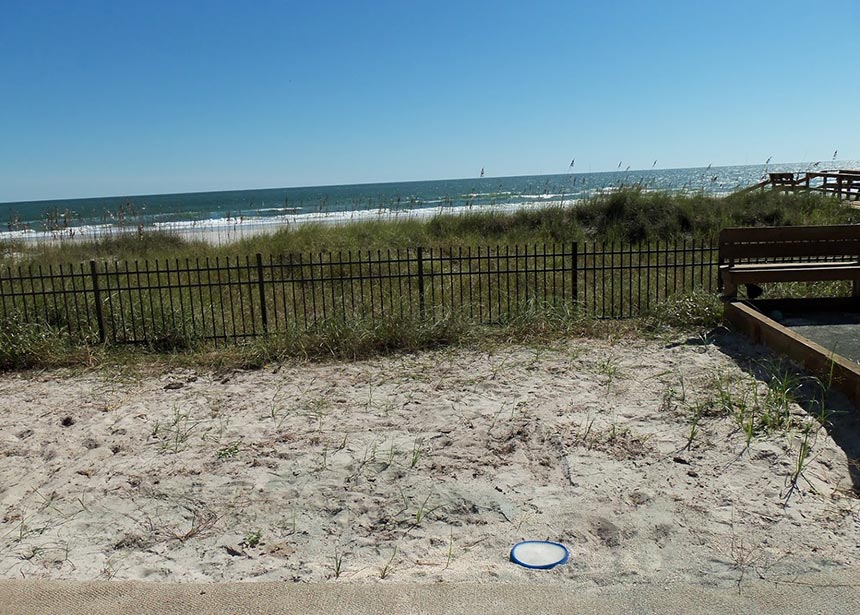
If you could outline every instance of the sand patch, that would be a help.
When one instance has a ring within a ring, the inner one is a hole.
[[[11,578],[188,580],[415,581],[570,580],[590,583],[691,581],[725,586],[752,574],[773,578],[849,565],[856,556],[860,537],[851,468],[857,445],[846,434],[854,412],[835,394],[826,403],[841,429],[808,428],[818,406],[786,404],[787,429],[757,432],[747,444],[742,423],[727,406],[763,404],[773,389],[753,375],[774,358],[728,334],[716,342],[570,339],[549,348],[514,346],[487,352],[453,349],[349,363],[273,366],[257,371],[220,373],[184,370],[145,377],[112,370],[74,375],[64,371],[0,376],[0,576]],[[571,562],[550,572],[529,572],[506,561],[512,544],[523,539],[551,539],[569,546]],[[797,461],[804,435],[810,450],[797,477]]]

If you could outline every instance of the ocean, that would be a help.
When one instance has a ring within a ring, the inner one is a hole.
[[[221,243],[288,225],[310,222],[337,223],[376,218],[412,217],[447,212],[506,210],[555,204],[570,204],[599,192],[634,186],[649,190],[704,192],[714,194],[726,194],[759,181],[769,172],[800,172],[823,169],[860,168],[859,161],[834,161],[823,165],[816,163],[800,163],[676,169],[629,170],[595,173],[570,172],[565,174],[509,177],[482,177],[467,179],[241,190],[172,194],[121,196],[25,202],[0,203],[0,239],[49,240],[92,238],[108,234],[152,230],[165,230],[191,237],[198,235]]]

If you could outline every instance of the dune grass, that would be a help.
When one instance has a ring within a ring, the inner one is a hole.
[[[737,193],[723,198],[702,194],[675,194],[628,189],[594,197],[579,204],[520,210],[508,213],[475,211],[462,214],[439,214],[427,220],[371,221],[342,226],[315,224],[282,231],[267,237],[251,238],[240,242],[234,247],[243,252],[258,251],[276,253],[389,248],[421,246],[442,248],[452,245],[473,245],[567,243],[574,241],[644,243],[677,239],[705,239],[714,237],[725,226],[787,225],[849,223],[856,219],[856,212],[834,198],[812,193],[791,194],[768,192]]]
[[[197,366],[215,369],[255,369],[271,363],[292,361],[358,360],[391,353],[410,352],[450,346],[488,349],[512,343],[534,345],[544,348],[569,337],[625,338],[661,336],[674,330],[709,331],[719,324],[722,312],[717,298],[705,292],[691,292],[663,303],[641,317],[622,321],[600,320],[562,306],[554,307],[536,304],[503,323],[491,326],[478,325],[461,315],[450,313],[423,318],[409,316],[380,319],[329,320],[312,329],[296,327],[271,335],[224,343],[191,338],[172,339],[168,345],[161,337],[142,345],[83,344],[61,329],[41,323],[25,323],[11,318],[0,324],[0,371],[62,367],[96,367],[102,365],[130,365]]]
[[[3,264],[13,268],[78,263],[90,260],[127,262],[202,258],[227,255],[290,254],[425,247],[472,246],[582,242],[623,242],[643,245],[677,239],[710,240],[724,226],[825,224],[854,222],[857,212],[834,198],[817,194],[761,192],[738,193],[721,199],[703,194],[669,194],[632,189],[601,195],[575,205],[505,213],[477,211],[460,215],[438,215],[429,219],[367,221],[345,225],[308,224],[246,239],[224,248],[167,234],[146,232],[88,242],[72,241],[57,245],[0,245]],[[545,341],[572,334],[612,334],[622,330],[639,334],[675,327],[707,329],[719,323],[720,306],[713,294],[685,288],[683,293],[652,308],[650,312],[623,326],[606,326],[575,310],[536,305],[490,329],[454,314],[434,313],[428,318],[394,317],[326,322],[309,329],[300,328],[225,346],[174,335],[155,336],[148,347],[81,346],[54,324],[23,322],[19,315],[9,314],[0,326],[0,370],[48,366],[172,356],[173,360],[217,366],[256,366],[283,359],[355,359],[389,352],[410,351],[442,345],[483,343],[494,340]]]
[[[0,244],[1,259],[16,263],[75,263],[91,259],[124,261],[193,258],[219,255],[290,254],[406,248],[420,246],[431,247],[569,243],[574,241],[644,243],[677,239],[709,239],[725,226],[786,225],[848,223],[858,220],[856,211],[833,197],[812,193],[780,193],[769,191],[738,193],[722,198],[701,193],[679,194],[629,189],[595,196],[577,204],[504,212],[471,212],[460,214],[438,214],[428,219],[370,220],[341,225],[310,223],[282,229],[272,234],[249,237],[228,246],[214,246],[202,241],[189,241],[168,233],[147,231],[89,241],[72,241],[51,245],[29,245],[21,242]]]

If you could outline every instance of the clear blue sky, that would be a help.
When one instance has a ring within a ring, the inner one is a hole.
[[[118,0],[0,0],[0,202],[47,198],[409,180],[476,176],[484,166],[490,176],[566,172],[572,157],[581,172],[615,169],[620,161],[633,168],[676,167],[792,161],[829,161],[837,148],[841,159],[860,159],[860,81],[858,77],[860,1],[836,0],[821,4],[791,0],[660,1],[460,2],[405,0],[374,2]]]

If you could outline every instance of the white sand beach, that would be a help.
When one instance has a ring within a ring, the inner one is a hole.
[[[767,385],[752,375],[774,363],[775,357],[732,334],[711,339],[620,340],[570,339],[548,347],[511,346],[482,351],[457,348],[348,363],[272,365],[257,371],[158,370],[133,367],[0,375],[0,577],[169,581],[434,582],[547,581],[590,584],[687,582],[727,587],[751,578],[781,579],[850,567],[859,554],[858,504],[851,472],[858,431],[853,409],[835,393],[828,398],[831,427],[808,430],[810,449],[792,490],[807,412],[796,403],[790,406],[794,428],[756,435],[749,444],[735,417],[719,411],[721,395],[748,404],[767,398]],[[527,571],[507,561],[511,545],[526,538],[560,541],[570,548],[570,563],[548,571]]]

